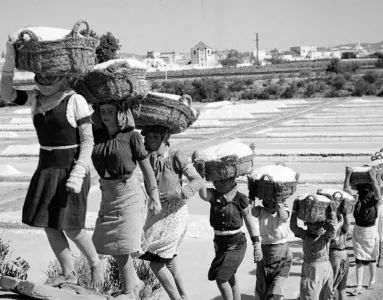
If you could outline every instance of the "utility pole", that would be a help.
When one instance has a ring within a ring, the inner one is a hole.
[[[256,43],[256,63],[258,67],[259,65],[259,33],[255,33],[256,37],[256,39],[252,41],[255,41]]]

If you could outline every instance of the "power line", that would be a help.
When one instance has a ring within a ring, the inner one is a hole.
[[[259,65],[259,33],[255,33],[256,37],[256,39],[252,41],[255,41],[256,43],[256,64]]]

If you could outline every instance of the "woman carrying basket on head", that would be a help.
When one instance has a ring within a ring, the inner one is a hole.
[[[355,296],[362,293],[363,273],[363,269],[364,265],[369,265],[370,279],[367,289],[373,289],[376,281],[376,262],[378,258],[379,250],[379,239],[382,235],[382,229],[381,224],[377,224],[378,214],[378,209],[381,204],[381,191],[377,179],[376,171],[372,168],[369,171],[370,183],[362,183],[355,186],[358,192],[358,200],[355,206],[353,214],[355,221],[355,225],[353,231],[353,244],[356,268],[357,287],[350,294]],[[351,169],[347,168],[344,186],[344,190],[351,193],[350,187]],[[379,261],[381,264],[381,260],[379,257]]]
[[[188,160],[186,156],[180,151],[170,150],[169,143],[170,133],[167,127],[151,125],[153,126],[145,126],[141,133],[145,138],[145,146],[150,154],[149,159],[155,174],[160,194],[161,201],[164,203],[162,212],[158,215],[155,215],[149,211],[144,228],[144,233],[143,248],[147,252],[140,259],[149,260],[151,268],[172,300],[188,299],[185,287],[180,273],[177,255],[178,255],[181,245],[186,234],[188,221],[188,211],[186,201],[190,198],[204,186],[204,182],[194,167]],[[184,176],[189,180],[188,184],[182,186],[182,176]]]
[[[87,101],[93,103],[94,112],[93,117],[93,129],[95,144],[92,155],[93,164],[100,177],[100,188],[102,192],[102,198],[93,236],[93,240],[98,254],[111,255],[116,260],[122,281],[122,290],[114,298],[119,299],[136,299],[135,286],[138,279],[133,263],[133,258],[142,254],[141,247],[141,239],[143,232],[145,197],[144,191],[134,172],[138,164],[141,169],[146,186],[146,190],[150,199],[149,207],[155,215],[161,212],[161,206],[155,176],[149,162],[148,155],[140,134],[134,130],[135,123],[130,108],[132,102],[130,89],[124,89],[125,94],[118,93],[123,85],[128,80],[116,81],[115,74],[131,71],[131,67],[126,60],[112,60],[98,65],[78,82],[77,89],[86,96]],[[104,88],[113,84],[113,89]]]
[[[35,83],[39,89],[26,92],[13,89],[13,79],[16,53],[14,44],[15,38],[10,39],[6,45],[6,55],[1,80],[1,98],[23,106],[29,100],[32,104],[32,117],[40,145],[39,163],[30,183],[22,211],[22,222],[30,226],[44,228],[51,247],[60,264],[62,274],[47,281],[48,285],[55,286],[65,283],[78,284],[67,237],[71,239],[85,256],[91,268],[92,280],[92,287],[100,287],[104,280],[103,265],[98,256],[90,237],[85,230],[85,222],[87,203],[87,198],[90,186],[90,177],[89,168],[90,158],[93,147],[93,137],[91,123],[91,113],[84,98],[74,92],[70,86],[71,76],[64,74],[56,75],[35,74]]]

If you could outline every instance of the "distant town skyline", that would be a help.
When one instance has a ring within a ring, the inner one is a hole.
[[[7,35],[25,26],[46,26],[70,29],[77,20],[84,19],[88,21],[91,29],[100,34],[111,32],[121,41],[121,52],[143,54],[149,51],[188,53],[200,40],[214,49],[221,50],[234,48],[242,52],[255,50],[255,33],[259,32],[259,49],[276,48],[286,50],[293,46],[308,45],[315,45],[319,47],[330,47],[357,42],[366,43],[375,43],[383,41],[381,30],[383,22],[380,14],[383,8],[383,0],[368,0],[364,1],[352,0],[322,0],[318,1],[296,0],[276,0],[272,1],[248,0],[114,0],[110,1],[92,0],[0,0],[2,13],[0,31],[0,50],[4,50]]]

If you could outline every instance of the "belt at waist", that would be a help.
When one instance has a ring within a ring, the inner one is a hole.
[[[58,149],[46,150],[40,147],[39,158],[39,162],[38,166],[40,169],[53,168],[70,168],[73,166],[74,162],[78,157],[80,152],[78,147],[73,148],[62,149]]]
[[[240,228],[236,230],[223,231],[215,230],[214,229],[214,233],[217,235],[223,236],[228,235],[233,235],[237,233],[242,232],[242,229]]]
[[[75,144],[77,145],[73,145],[57,146],[44,146],[40,145],[40,148],[47,151],[57,150],[66,149],[76,148],[80,146],[80,145]]]

